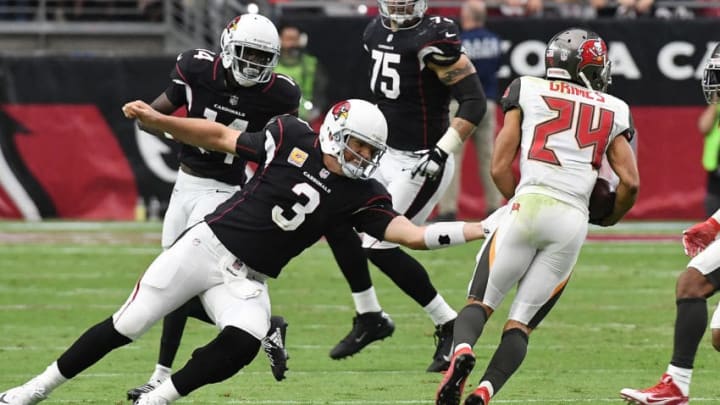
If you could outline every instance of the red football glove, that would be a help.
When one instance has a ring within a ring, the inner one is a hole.
[[[720,223],[710,216],[706,221],[699,223],[684,231],[682,241],[685,252],[685,254],[691,257],[695,256],[705,249],[708,245],[715,241],[717,235],[720,231]]]

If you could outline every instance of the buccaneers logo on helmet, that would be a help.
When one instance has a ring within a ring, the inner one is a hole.
[[[589,65],[604,66],[607,55],[607,49],[603,40],[597,38],[595,39],[590,39],[583,42],[578,49],[578,57],[580,61],[578,65],[578,72],[582,71],[584,67]]]

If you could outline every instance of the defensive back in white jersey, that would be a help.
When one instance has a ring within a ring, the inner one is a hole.
[[[597,175],[608,146],[616,136],[622,134],[631,140],[634,131],[628,105],[623,101],[609,94],[594,90],[566,81],[523,76],[512,83],[503,98],[503,102],[518,105],[523,112],[520,166],[522,175],[515,195],[530,193],[546,194],[586,211]]]

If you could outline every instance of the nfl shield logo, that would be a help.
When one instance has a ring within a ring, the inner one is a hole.
[[[234,95],[230,97],[229,102],[231,105],[235,106],[237,105],[239,100],[237,96]]]
[[[322,179],[326,179],[330,174],[331,173],[327,170],[323,168],[320,172],[319,174]]]

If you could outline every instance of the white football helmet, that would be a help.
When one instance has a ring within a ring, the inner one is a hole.
[[[273,70],[277,65],[280,53],[280,41],[276,27],[268,18],[257,14],[245,14],[232,19],[222,33],[220,43],[223,68],[231,70],[234,78],[240,85],[247,87],[260,83],[268,82],[272,75]]]
[[[382,17],[383,24],[388,28],[395,29],[406,29],[414,27],[422,18],[428,7],[427,0],[378,0],[379,7],[379,11]],[[418,20],[416,24],[411,24],[417,19]],[[396,26],[391,25],[395,22]]]
[[[704,67],[702,85],[703,90],[707,103],[712,104],[716,104],[720,103],[720,43],[714,49],[710,57]]]
[[[382,112],[372,103],[358,99],[349,99],[335,104],[326,115],[319,132],[320,142],[323,153],[335,156],[340,164],[344,173],[347,177],[359,179],[368,179],[376,169],[380,159],[386,150],[387,130],[386,120]],[[354,138],[364,143],[370,145],[373,149],[370,159],[365,159],[348,146],[349,140]],[[353,157],[352,161],[347,161],[344,156],[347,150]]]

